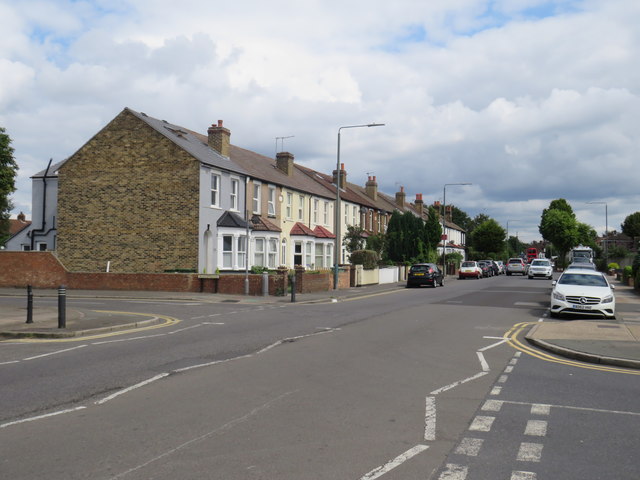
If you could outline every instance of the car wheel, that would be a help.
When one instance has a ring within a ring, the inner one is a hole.
[[[511,276],[511,273],[509,272],[506,273],[507,276]]]
[[[528,279],[533,279],[533,276],[530,276],[529,274]]]
[[[554,279],[553,278],[552,274],[551,276],[550,274],[547,278],[550,280]]]

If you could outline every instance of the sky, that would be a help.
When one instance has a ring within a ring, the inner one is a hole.
[[[541,239],[538,228],[542,211],[553,199],[567,198],[579,221],[592,225],[598,233],[618,229],[627,215],[640,210],[640,3],[636,0],[365,0],[236,0],[232,2],[187,0],[0,0],[0,124],[10,136],[19,168],[13,213],[31,213],[31,175],[72,154],[126,107],[202,133],[220,119],[231,132],[231,143],[271,157],[281,150],[292,152],[298,163],[329,174],[336,166],[339,127],[378,122],[384,127],[340,129],[340,157],[350,182],[364,185],[369,175],[376,175],[380,190],[393,196],[402,186],[411,202],[421,192],[426,203],[445,200],[473,216],[484,212],[525,243]]]

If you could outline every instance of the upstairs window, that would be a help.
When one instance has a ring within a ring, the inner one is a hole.
[[[239,183],[238,179],[231,179],[230,203],[230,209],[233,210],[238,210],[238,201]]]
[[[211,173],[211,206],[219,208],[220,206],[220,175],[216,173]]]
[[[253,212],[256,214],[260,214],[261,194],[261,184],[254,184],[253,195]]]
[[[276,188],[273,186],[269,186],[268,189],[268,215],[270,216],[274,216],[276,215],[275,206],[276,192]]]

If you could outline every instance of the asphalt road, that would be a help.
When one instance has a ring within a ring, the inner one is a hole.
[[[578,367],[520,352],[502,338],[515,324],[538,321],[545,313],[550,282],[514,277],[498,278],[447,282],[444,288],[402,289],[390,294],[331,304],[258,306],[173,302],[151,303],[98,300],[110,309],[165,314],[181,320],[174,326],[109,337],[45,343],[0,342],[0,446],[0,477],[16,479],[177,479],[388,479],[429,478],[447,480],[490,479],[638,479],[640,470],[633,460],[640,430],[640,410],[637,405],[639,377],[618,369],[601,370]]]

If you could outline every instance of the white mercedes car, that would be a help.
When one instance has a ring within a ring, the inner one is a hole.
[[[550,260],[546,259],[534,259],[529,266],[528,273],[528,278],[532,279],[535,277],[541,277],[549,279],[552,279],[553,273],[553,268]]]
[[[602,273],[584,269],[586,270],[570,270],[563,272],[557,281],[552,282],[550,313],[551,317],[557,317],[561,314],[596,315],[608,318],[615,318],[615,301],[614,288]]]

